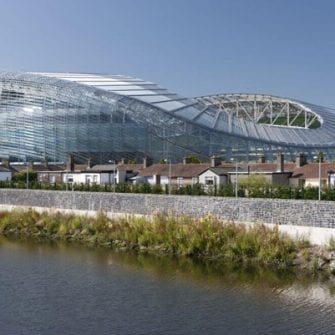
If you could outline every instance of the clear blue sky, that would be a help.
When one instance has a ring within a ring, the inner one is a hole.
[[[192,96],[224,92],[248,92],[267,93],[297,98],[335,108],[335,1],[329,0],[193,0],[6,0],[0,0],[0,70],[91,72],[125,74],[153,81],[182,95]]]

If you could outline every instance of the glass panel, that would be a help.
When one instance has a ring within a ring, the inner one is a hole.
[[[184,108],[175,112],[175,115],[178,116],[184,117],[188,119],[193,119],[199,114],[200,110],[193,107],[186,107],[188,108]]]
[[[177,101],[171,101],[167,102],[157,103],[154,105],[168,111],[173,111],[171,110],[177,109],[182,107],[186,107],[187,105],[181,102]]]
[[[154,95],[156,96],[140,96],[135,99],[137,99],[146,102],[150,103],[161,102],[165,100],[167,101],[171,101],[171,98],[172,100],[174,96]]]

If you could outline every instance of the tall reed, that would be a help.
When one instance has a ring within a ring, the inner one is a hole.
[[[287,236],[280,233],[277,228],[270,229],[263,225],[258,224],[248,227],[244,225],[225,222],[209,215],[200,219],[160,215],[154,216],[151,220],[144,217],[108,218],[104,213],[98,213],[96,217],[89,217],[57,213],[39,213],[33,210],[24,211],[18,210],[13,211],[0,213],[0,235],[42,240],[80,242],[91,245],[132,250],[154,254],[165,254],[175,256],[184,256],[215,261],[233,262],[238,265],[256,264],[266,266],[285,267],[290,266],[299,248],[299,244]]]

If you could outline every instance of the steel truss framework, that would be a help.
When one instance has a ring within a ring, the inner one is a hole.
[[[165,157],[177,161],[190,154],[194,154],[204,159],[212,155],[222,155],[227,160],[233,156],[239,160],[254,160],[260,155],[265,155],[271,160],[278,150],[285,152],[288,158],[294,158],[297,153],[304,152],[311,157],[322,150],[329,159],[335,159],[335,110],[307,103],[277,97],[247,94],[225,94],[189,99],[170,92],[151,82],[132,77],[92,74],[60,73],[19,73],[1,72],[0,77],[0,158],[8,158],[12,160],[36,160],[65,161],[70,152],[82,157],[93,157],[102,162],[112,159],[129,158],[137,158],[149,155],[157,161]]]
[[[211,107],[215,108],[219,111],[216,116],[216,120],[219,118],[220,112],[225,112],[228,116],[230,126],[232,123],[232,117],[240,118],[260,124],[265,124],[275,126],[277,126],[311,128],[316,128],[320,126],[320,123],[318,115],[310,109],[299,103],[285,99],[268,95],[246,94],[224,94],[222,95],[205,96],[194,98],[199,102]]]

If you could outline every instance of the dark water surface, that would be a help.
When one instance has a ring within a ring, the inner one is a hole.
[[[255,273],[250,275],[233,273],[219,274],[204,266],[196,265],[187,260],[179,261],[113,253],[105,250],[91,250],[79,247],[41,245],[0,240],[0,334],[203,334],[335,334],[335,291],[331,283],[325,282],[293,279],[289,276],[279,277],[270,273]]]

